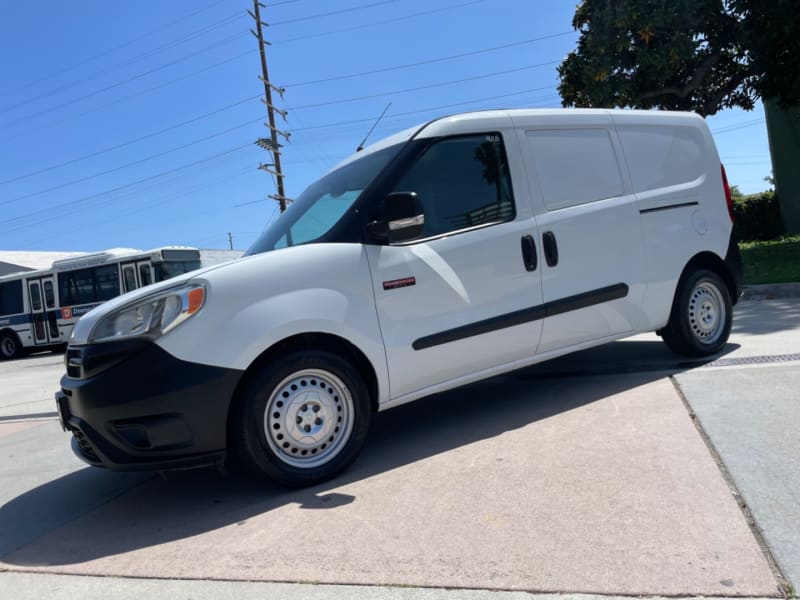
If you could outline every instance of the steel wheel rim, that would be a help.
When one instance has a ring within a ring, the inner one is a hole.
[[[688,318],[691,331],[696,340],[705,345],[715,344],[721,336],[727,316],[725,304],[721,293],[717,286],[709,282],[704,281],[697,284],[691,293],[688,306]]]
[[[283,462],[293,467],[308,469],[324,465],[340,453],[350,437],[354,421],[354,405],[349,388],[335,374],[319,369],[306,369],[289,375],[277,385],[267,401],[263,423],[266,439],[271,450]]]

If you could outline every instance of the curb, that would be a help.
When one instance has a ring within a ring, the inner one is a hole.
[[[800,298],[800,283],[783,283],[756,285],[745,285],[743,289],[743,293],[740,300],[766,300],[790,298]]]

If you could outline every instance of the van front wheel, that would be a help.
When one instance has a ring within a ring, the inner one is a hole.
[[[660,333],[665,343],[673,352],[688,356],[699,357],[712,355],[720,351],[728,340],[732,324],[732,304],[727,286],[723,280],[717,273],[707,270],[699,270],[686,277],[680,284],[675,297],[668,325]]]
[[[267,476],[281,484],[294,487],[313,485],[334,477],[355,460],[365,441],[371,418],[371,406],[367,389],[360,374],[344,359],[329,352],[317,351],[304,351],[289,354],[276,360],[270,368],[255,375],[246,387],[234,414],[233,442],[237,455],[250,469]]]

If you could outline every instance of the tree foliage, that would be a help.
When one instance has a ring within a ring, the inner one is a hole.
[[[559,88],[564,106],[628,107],[691,110],[710,116],[726,106],[752,109],[757,98],[774,99],[784,108],[800,105],[800,6],[797,0],[580,0],[572,24],[580,33],[576,50],[570,53],[558,69],[561,80]]]

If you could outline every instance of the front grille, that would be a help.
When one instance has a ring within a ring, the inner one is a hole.
[[[80,430],[73,427],[72,432],[76,440],[81,451],[90,461],[99,463],[100,461],[96,453],[90,443],[86,435]]]

